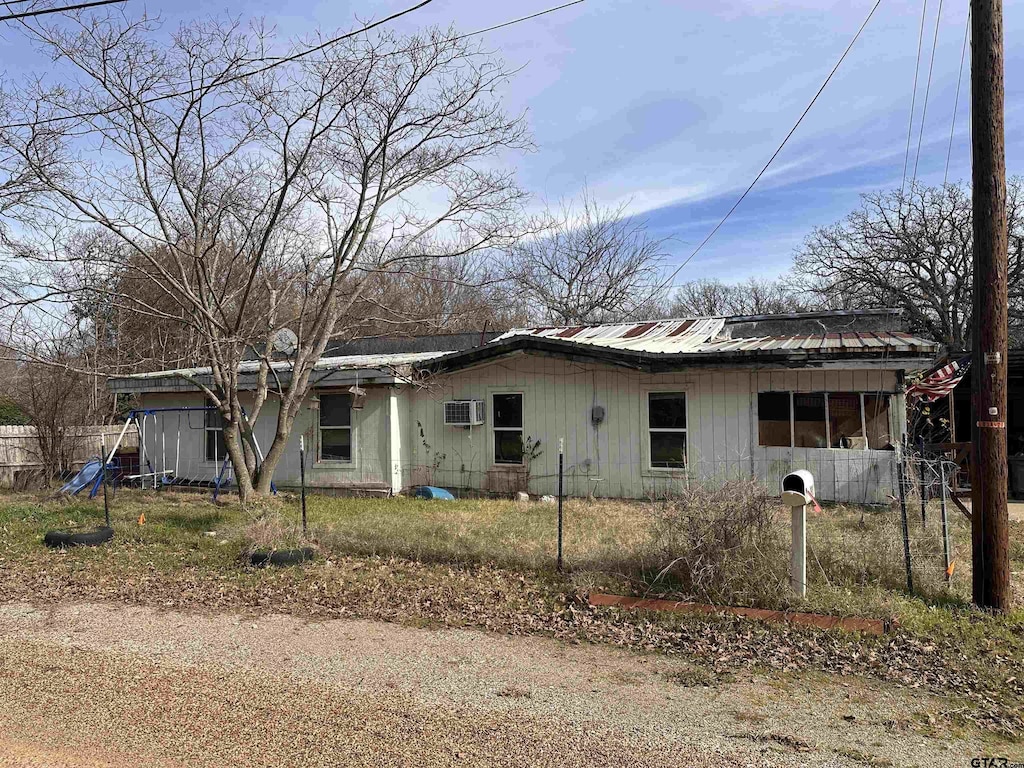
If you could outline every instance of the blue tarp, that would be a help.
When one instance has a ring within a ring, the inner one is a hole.
[[[448,491],[441,488],[430,486],[422,486],[416,489],[415,498],[441,500],[454,500],[454,496]]]
[[[102,466],[103,462],[98,456],[85,464],[81,470],[68,482],[60,489],[60,493],[66,493],[72,495],[76,494],[93,483],[101,473]]]

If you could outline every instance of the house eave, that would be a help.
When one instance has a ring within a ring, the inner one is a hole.
[[[214,387],[213,376],[207,373],[193,375],[169,373],[165,376],[121,377],[108,379],[107,384],[108,391],[117,394],[174,393],[193,393],[202,391],[201,386]],[[359,385],[388,385],[408,383],[408,379],[392,370],[367,368],[354,369],[314,371],[309,381],[313,388]],[[239,378],[239,390],[244,391],[253,391],[257,388],[258,378],[255,374],[241,374]],[[279,383],[285,387],[290,381],[290,372],[281,372],[276,376],[271,376],[268,380],[271,389],[275,389]]]
[[[673,353],[656,353],[640,350],[624,350],[546,338],[518,336],[503,342],[493,343],[434,359],[416,366],[421,370],[437,374],[453,372],[519,353],[531,353],[556,357],[572,361],[605,364],[653,373],[669,372],[695,368],[841,368],[894,369],[913,370],[929,364],[938,352],[937,347],[912,347],[904,349],[877,348],[809,350],[795,349],[741,350]]]

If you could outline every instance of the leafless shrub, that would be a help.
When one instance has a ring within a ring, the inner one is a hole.
[[[783,528],[774,518],[777,510],[770,504],[763,485],[754,480],[741,480],[714,487],[692,484],[657,504],[651,529],[656,561],[662,563],[661,569],[650,581],[649,587],[668,589],[686,596],[714,603],[762,605],[777,603],[786,590],[788,560]]]
[[[257,550],[274,550],[288,548],[305,543],[301,527],[298,523],[287,520],[275,506],[270,504],[261,504],[254,507],[247,506],[248,520],[243,524],[242,539],[244,543],[242,555],[246,558]]]

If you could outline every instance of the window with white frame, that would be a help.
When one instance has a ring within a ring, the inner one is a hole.
[[[223,417],[210,400],[205,403],[207,409],[204,413],[205,459],[212,462],[222,462],[226,455],[226,450],[224,440],[224,424]]]
[[[519,393],[503,393],[492,395],[492,427],[494,438],[494,464],[522,465],[524,453],[523,428],[523,395]]]
[[[352,423],[352,395],[347,393],[324,393],[319,396],[319,461],[351,462],[353,454]]]
[[[889,449],[893,443],[889,422],[889,409],[890,395],[886,393],[832,392],[760,392],[758,396],[758,444],[765,447],[801,447],[847,449]]]
[[[650,464],[651,468],[672,469],[681,469],[686,467],[687,443],[686,397],[684,392],[650,392],[648,396],[648,424],[649,432]]]

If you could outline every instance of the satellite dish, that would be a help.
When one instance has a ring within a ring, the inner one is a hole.
[[[272,343],[274,351],[287,355],[293,354],[297,347],[298,339],[296,334],[290,328],[281,328],[274,336]]]

